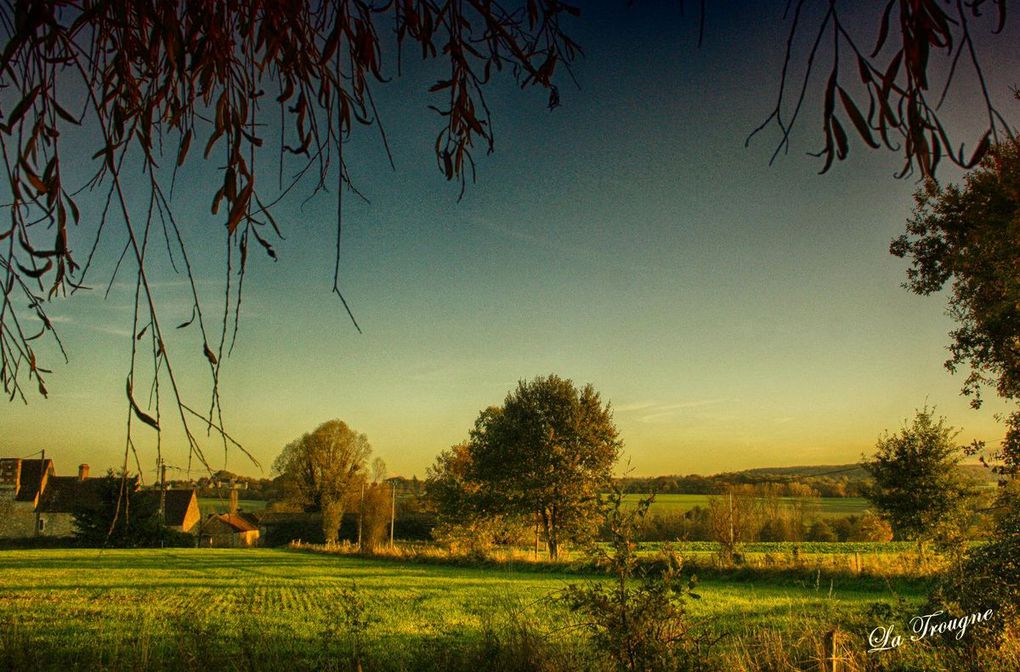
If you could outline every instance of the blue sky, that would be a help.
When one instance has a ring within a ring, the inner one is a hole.
[[[576,33],[588,56],[576,66],[580,90],[564,84],[562,108],[547,112],[542,94],[503,83],[489,91],[495,117],[496,153],[479,157],[478,179],[458,204],[456,187],[442,180],[431,153],[438,122],[424,107],[433,72],[417,65],[377,93],[397,167],[392,172],[372,130],[361,133],[346,149],[354,180],[371,204],[345,195],[342,285],[365,334],[357,334],[331,292],[335,203],[328,194],[303,203],[311,187],[281,203],[277,215],[287,239],[276,242],[279,264],[255,254],[246,283],[239,341],[223,370],[224,415],[229,429],[268,469],[285,443],[335,416],[363,432],[394,473],[422,475],[439,451],[464,438],[481,408],[500,402],[518,380],[551,373],[594,384],[613,405],[633,473],[704,473],[765,465],[852,462],[873,448],[876,438],[928,402],[965,431],[960,440],[999,438],[994,402],[977,413],[957,394],[961,382],[943,369],[951,321],[944,315],[945,297],[919,298],[903,289],[905,263],[888,255],[888,243],[903,230],[916,182],[893,179],[899,158],[853,146],[850,159],[819,177],[819,162],[805,155],[819,143],[816,107],[808,109],[788,155],[767,166],[777,136],[765,132],[744,149],[745,135],[766,117],[774,101],[782,49],[782,2],[745,5],[740,17],[719,4],[708,17],[706,44],[696,50],[696,22],[663,8],[589,7]],[[55,363],[50,398],[0,406],[0,453],[27,454],[46,447],[66,474],[80,461],[101,468],[123,459],[131,295],[130,274],[123,274],[105,301],[100,290],[58,301],[51,307],[71,356],[70,364]],[[174,196],[209,315],[215,315],[223,280],[223,225],[208,213],[214,167],[197,164],[182,173]],[[185,386],[201,408],[208,404],[208,381],[200,341],[184,330],[169,344]],[[1006,38],[989,42],[993,92],[1014,119],[1008,88],[1017,67]],[[181,322],[191,313],[181,277],[155,269],[165,324]],[[179,429],[168,425],[162,444],[171,464],[187,464]],[[119,248],[109,241],[93,283],[103,286]],[[236,451],[224,463],[235,472],[260,473]],[[142,427],[137,440],[144,459],[153,462],[152,439]],[[223,447],[207,439],[213,467],[224,466]],[[946,112],[966,118],[967,93]],[[266,174],[276,176],[273,160],[265,156]]]

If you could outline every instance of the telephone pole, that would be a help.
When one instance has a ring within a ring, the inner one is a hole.
[[[391,479],[391,505],[390,528],[390,548],[394,548],[394,537],[395,515],[395,491],[396,481]]]
[[[365,484],[362,480],[361,491],[361,499],[359,508],[358,527],[358,548],[359,554],[362,550],[363,519],[364,517],[364,506]]]

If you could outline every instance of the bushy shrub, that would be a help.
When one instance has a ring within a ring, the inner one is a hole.
[[[609,657],[617,670],[629,672],[656,672],[670,670],[706,669],[705,639],[696,633],[687,614],[686,599],[699,597],[694,593],[695,577],[683,581],[681,575],[682,561],[668,546],[661,551],[661,562],[654,568],[638,562],[634,534],[637,523],[647,512],[652,498],[643,499],[633,511],[622,511],[622,493],[617,489],[610,495],[606,526],[610,536],[609,549],[596,546],[590,551],[597,565],[607,570],[613,577],[612,582],[596,581],[568,585],[561,598],[571,610],[581,615],[581,625],[588,632],[595,647]]]

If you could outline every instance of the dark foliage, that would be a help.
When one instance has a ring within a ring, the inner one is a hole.
[[[571,380],[552,375],[520,382],[501,407],[492,407],[480,413],[468,444],[471,458],[470,479],[479,484],[481,497],[487,510],[512,515],[535,516],[543,529],[550,556],[555,558],[561,543],[586,541],[593,535],[598,525],[597,500],[599,493],[610,484],[611,472],[622,447],[609,404],[603,405],[600,396],[590,384],[578,390]]]
[[[997,145],[979,167],[967,175],[963,185],[940,186],[930,181],[917,195],[914,215],[907,225],[907,233],[892,241],[891,254],[911,259],[906,286],[917,294],[932,295],[950,286],[949,313],[959,326],[951,333],[950,358],[945,365],[952,373],[965,368],[968,372],[962,390],[975,408],[981,406],[981,387],[992,386],[1001,398],[1015,402],[1020,400],[1020,276],[1017,272],[1020,258],[1020,143],[1012,142]],[[1015,411],[1007,418],[1007,435],[996,456],[1001,463],[995,467],[1004,479],[1020,473],[1020,411]]]
[[[115,476],[111,470],[105,478],[96,479],[93,484],[99,495],[92,501],[79,504],[74,512],[75,539],[80,545],[102,547],[129,547],[194,546],[194,537],[172,530],[163,525],[160,516],[158,498],[142,496],[138,486],[138,478],[126,475]]]

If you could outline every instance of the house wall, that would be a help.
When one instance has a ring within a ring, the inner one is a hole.
[[[39,514],[43,524],[40,535],[47,537],[69,537],[74,536],[75,531],[73,514],[61,512],[59,513],[52,512]]]
[[[229,532],[210,534],[202,534],[200,540],[200,546],[204,547],[223,548],[231,548],[254,547],[258,545],[259,534],[258,530],[243,532]]]
[[[13,489],[9,491],[0,491],[0,538],[23,538],[35,536],[36,519],[32,502],[18,502],[14,501]]]

